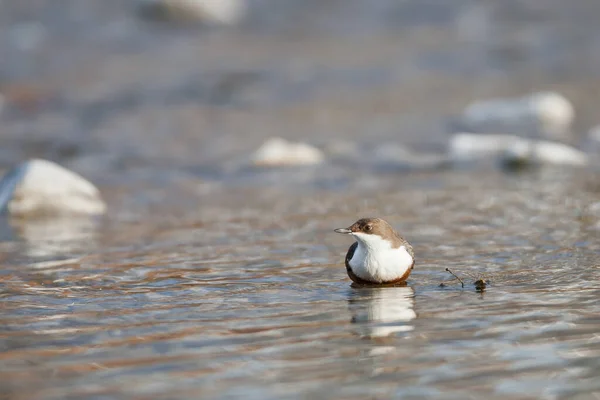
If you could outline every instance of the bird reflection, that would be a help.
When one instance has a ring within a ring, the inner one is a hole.
[[[410,322],[418,316],[414,310],[414,290],[408,286],[401,287],[369,287],[353,288],[349,297],[349,308],[352,315],[352,323],[359,325],[359,331],[361,336],[369,338],[380,338],[389,336],[396,333],[413,331],[414,327]]]

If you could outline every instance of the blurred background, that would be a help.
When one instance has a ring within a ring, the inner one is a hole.
[[[198,175],[214,173],[239,164],[268,138],[275,136],[310,143],[337,155],[347,155],[348,143],[360,146],[388,142],[438,150],[446,147],[448,116],[460,114],[467,105],[480,99],[526,95],[538,91],[557,91],[573,103],[575,109],[574,136],[580,140],[597,122],[600,52],[599,4],[593,0],[576,0],[568,3],[558,0],[454,1],[348,0],[229,0],[224,2],[183,0],[163,1],[22,0],[0,2],[0,92],[3,97],[0,162],[5,167],[29,157],[44,157],[65,164],[92,178],[123,177],[136,169],[193,167]],[[216,17],[204,9],[216,8]]]
[[[600,117],[600,0],[0,0],[0,171],[34,157],[52,160],[85,177],[98,187],[109,208],[104,219],[11,220],[1,230],[0,399],[299,398],[582,398],[599,391],[598,282],[600,211],[597,157]],[[331,232],[367,215],[384,217],[414,245],[418,263],[406,288],[351,290],[342,262],[350,241]],[[510,166],[523,167],[532,155],[528,142],[515,142],[514,137],[550,140],[540,165],[517,174],[496,162],[508,152],[526,154]],[[481,129],[468,125],[469,120],[521,120],[522,127]],[[438,287],[448,266],[467,280],[467,289]],[[469,281],[484,276],[493,283],[487,293],[475,293]],[[465,129],[479,136],[454,136]],[[501,134],[486,141],[482,133]]]

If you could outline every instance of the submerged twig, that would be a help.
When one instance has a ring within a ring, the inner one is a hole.
[[[475,287],[476,291],[481,292],[485,291],[485,290],[490,283],[488,275],[479,274],[479,273],[475,275],[471,273],[465,272],[464,275],[473,280],[470,280]],[[446,282],[450,282],[459,281],[463,289],[465,286],[464,281],[456,274],[451,270],[449,268],[445,268],[445,271],[451,274],[454,278],[453,280],[440,283],[440,287],[447,287]]]
[[[450,270],[451,269],[447,268],[445,270],[452,275],[461,283],[461,287],[464,288],[464,281]]]

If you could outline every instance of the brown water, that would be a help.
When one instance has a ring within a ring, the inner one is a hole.
[[[414,170],[401,163],[378,159],[374,147],[402,143],[436,151],[444,146],[443,119],[473,98],[550,88],[562,90],[578,107],[578,134],[596,122],[597,87],[598,5],[595,1],[515,1],[490,6],[489,41],[463,28],[466,20],[488,14],[482,1],[374,1],[371,8],[360,1],[254,1],[256,9],[244,26],[229,30],[177,29],[139,23],[121,2],[76,1],[45,6],[33,1],[0,4],[1,29],[8,34],[17,22],[41,21],[45,30],[44,46],[21,51],[3,34],[1,69],[10,103],[1,120],[3,146],[0,159],[4,166],[28,156],[44,156],[69,166],[99,184],[111,212],[102,220],[2,221],[0,249],[0,399],[357,398],[531,399],[596,398],[600,395],[600,188],[596,171],[541,170],[509,175],[492,168]],[[414,245],[418,263],[405,288],[351,288],[342,261],[350,240],[331,231],[363,216],[382,216],[392,223]],[[271,134],[315,143],[329,150],[329,161],[318,167],[261,170],[245,167],[245,157]],[[452,277],[444,270],[449,267],[466,281],[464,290],[456,281],[438,286]],[[477,292],[472,283],[483,276],[490,283],[484,292]],[[348,142],[366,151],[362,155],[344,151]]]

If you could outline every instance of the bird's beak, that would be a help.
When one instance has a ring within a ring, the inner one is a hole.
[[[346,228],[340,228],[333,230],[337,233],[346,234],[349,234],[353,232],[350,229]]]

